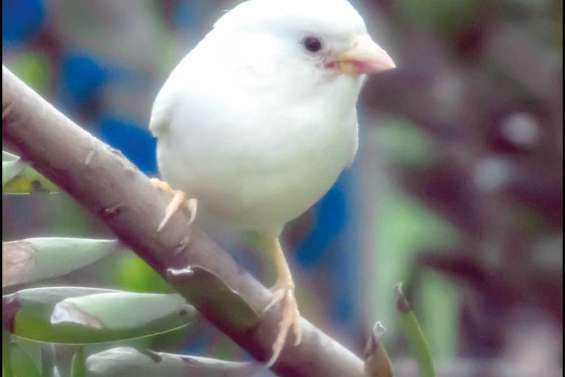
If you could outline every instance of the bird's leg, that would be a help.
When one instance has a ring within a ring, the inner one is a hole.
[[[197,200],[193,198],[186,199],[186,194],[180,190],[173,190],[167,182],[154,178],[151,179],[151,184],[155,187],[170,194],[172,198],[167,207],[163,218],[156,231],[160,232],[168,222],[174,213],[183,207],[189,210],[190,214],[190,224],[194,221],[197,211]]]
[[[291,329],[294,336],[294,345],[300,345],[302,338],[302,333],[300,325],[300,315],[295,296],[295,285],[286,259],[278,238],[274,238],[269,246],[271,252],[274,257],[277,274],[277,281],[272,289],[273,295],[273,300],[266,306],[265,311],[269,310],[278,303],[281,303],[282,316],[279,323],[279,332],[272,347],[273,354],[268,364],[269,367],[275,363],[284,347],[288,334]]]

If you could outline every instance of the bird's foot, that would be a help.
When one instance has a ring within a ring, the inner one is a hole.
[[[275,363],[283,349],[291,329],[294,337],[294,346],[298,346],[301,342],[302,338],[302,330],[300,324],[300,316],[294,292],[294,284],[291,282],[279,282],[272,288],[273,296],[272,301],[268,304],[264,311],[268,311],[274,306],[279,303],[281,304],[282,316],[279,323],[278,335],[272,347],[272,356],[267,365],[269,368]]]
[[[167,182],[152,177],[151,184],[155,187],[173,196],[165,211],[165,215],[157,228],[157,232],[159,232],[163,229],[175,212],[182,208],[186,208],[190,214],[190,224],[194,221],[197,211],[197,200],[194,198],[187,199],[186,195],[182,190],[173,190]]]

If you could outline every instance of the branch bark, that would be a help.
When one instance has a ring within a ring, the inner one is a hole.
[[[75,124],[21,81],[3,66],[2,105],[2,135],[27,160],[39,171],[61,187],[85,207],[104,221],[120,240],[131,248],[183,294],[183,281],[170,274],[171,269],[177,270],[196,265],[209,270],[235,291],[259,314],[271,299],[270,291],[237,264],[232,257],[195,226],[190,224],[187,214],[177,212],[161,232],[156,232],[169,198],[151,185],[148,178],[117,151],[112,149]],[[281,377],[364,377],[362,360],[303,318],[302,327],[304,336],[300,347],[286,347],[273,369]],[[239,326],[236,321],[227,321],[225,313],[230,311],[230,307],[213,305],[204,299],[193,303],[208,320],[259,360],[267,360],[277,331],[278,311],[268,311],[252,328]]]

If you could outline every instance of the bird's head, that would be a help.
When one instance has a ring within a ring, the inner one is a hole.
[[[223,16],[216,24],[215,30],[231,41],[232,58],[241,61],[267,74],[283,71],[293,72],[295,80],[308,76],[329,79],[341,76],[355,77],[387,70],[394,68],[395,64],[391,57],[369,35],[363,19],[347,0],[250,0],[241,4]]]

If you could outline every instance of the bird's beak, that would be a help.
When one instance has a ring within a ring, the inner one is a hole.
[[[385,50],[378,45],[367,35],[363,35],[356,38],[351,48],[337,56],[337,69],[343,74],[356,75],[374,73],[380,72],[396,68],[395,63]]]

